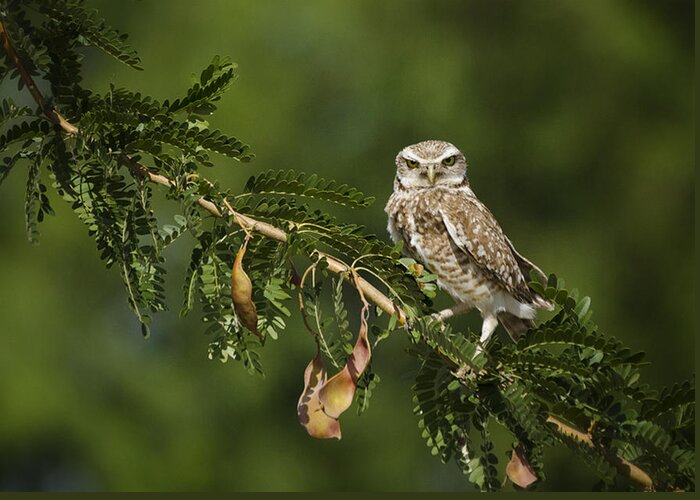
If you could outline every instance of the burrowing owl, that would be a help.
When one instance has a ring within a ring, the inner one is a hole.
[[[438,276],[438,285],[449,293],[458,305],[439,314],[442,319],[474,307],[480,310],[483,320],[480,342],[484,347],[500,321],[514,340],[532,326],[537,308],[551,309],[551,304],[528,287],[527,280],[532,270],[544,277],[541,270],[517,252],[489,210],[476,197],[469,184],[465,157],[455,146],[447,142],[430,140],[406,147],[396,157],[397,172],[393,192],[385,208],[389,218],[388,229],[394,242],[404,241],[404,250]]]

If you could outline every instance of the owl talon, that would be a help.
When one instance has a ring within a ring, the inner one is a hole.
[[[486,348],[490,340],[493,333],[498,325],[498,320],[496,316],[485,316],[482,325],[482,331],[481,336],[477,344],[476,353],[479,354],[483,352]]]
[[[486,346],[492,335],[498,325],[498,320],[496,316],[489,315],[484,317],[482,325],[482,331],[481,336],[479,342],[484,346]]]
[[[468,312],[472,307],[472,306],[466,303],[460,303],[450,308],[444,309],[438,312],[431,315],[431,317],[439,321],[443,322],[455,316]]]
[[[432,318],[438,321],[443,322],[445,321],[454,315],[451,309],[445,309],[431,315],[431,319]]]

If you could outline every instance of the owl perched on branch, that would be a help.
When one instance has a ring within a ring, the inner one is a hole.
[[[449,293],[457,303],[453,308],[439,312],[436,317],[443,320],[472,308],[478,308],[483,319],[480,343],[485,346],[500,321],[514,341],[532,327],[537,308],[552,309],[552,304],[527,285],[531,270],[546,280],[541,270],[517,252],[489,210],[477,198],[468,183],[466,158],[455,146],[447,142],[430,140],[406,147],[396,157],[397,172],[393,192],[385,208],[389,218],[388,229],[394,242],[404,242],[404,249],[438,276],[438,285]]]

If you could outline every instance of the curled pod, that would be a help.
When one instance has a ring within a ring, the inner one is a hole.
[[[341,439],[341,434],[340,425],[337,419],[329,416],[324,412],[319,399],[319,391],[326,381],[326,371],[319,351],[304,371],[304,388],[297,405],[297,413],[300,424],[305,428],[310,436],[321,439],[326,439],[330,438]]]
[[[359,334],[355,345],[343,369],[323,384],[319,392],[319,400],[325,413],[332,418],[337,418],[351,406],[357,386],[358,380],[367,367],[371,357],[371,347],[368,338],[368,328],[366,316],[370,307],[366,303],[361,312],[361,324]]]

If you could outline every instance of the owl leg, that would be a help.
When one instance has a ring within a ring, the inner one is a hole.
[[[477,348],[477,352],[482,352],[486,346],[491,336],[497,327],[498,325],[498,319],[496,315],[486,315],[483,319],[481,336]]]
[[[445,321],[450,318],[464,313],[470,310],[473,306],[467,303],[459,303],[454,306],[440,311],[432,315],[432,317],[440,321]]]

